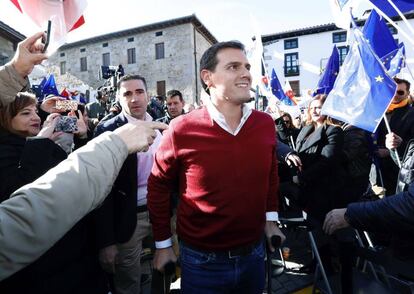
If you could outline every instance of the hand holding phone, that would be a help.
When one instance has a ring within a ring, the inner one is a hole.
[[[78,130],[77,121],[77,117],[75,116],[60,116],[56,124],[55,131],[58,132],[73,133],[77,131]]]
[[[45,31],[46,35],[47,36],[42,38],[42,42],[44,45],[42,52],[43,53],[45,53],[48,47],[50,41],[51,29],[51,20],[49,20],[48,23],[47,30]]]

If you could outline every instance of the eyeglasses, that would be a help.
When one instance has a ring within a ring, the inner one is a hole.
[[[284,120],[285,125],[286,124],[290,124],[291,123],[290,120]]]
[[[401,90],[397,90],[397,93],[396,91],[397,95],[401,96],[405,95],[405,91]]]

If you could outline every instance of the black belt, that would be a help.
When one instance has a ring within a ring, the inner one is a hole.
[[[142,206],[137,206],[136,211],[138,213],[146,212],[148,210],[147,205],[140,205]]]
[[[259,240],[255,242],[244,246],[236,247],[236,248],[225,251],[208,251],[199,249],[192,245],[190,245],[186,242],[182,241],[183,245],[193,250],[205,253],[212,253],[217,254],[224,255],[231,259],[231,258],[235,258],[237,257],[250,255],[253,251],[258,246],[262,243],[262,239]]]

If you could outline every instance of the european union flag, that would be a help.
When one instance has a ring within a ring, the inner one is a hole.
[[[373,9],[363,28],[363,33],[370,43],[371,47],[380,59],[384,56],[397,49],[399,49],[386,23],[382,17]]]
[[[392,78],[387,74],[381,62],[371,48],[368,42],[364,37],[361,31],[353,28],[355,40],[348,55],[345,60],[334,86],[323,106],[322,111],[323,115],[328,115],[334,118],[366,130],[374,133],[393,97],[396,90],[396,85]]]
[[[271,85],[271,89],[273,94],[274,95],[283,103],[290,106],[294,105],[294,104],[290,98],[286,95],[282,88],[275,71],[276,70],[272,69],[272,73],[270,85]]]
[[[59,93],[57,89],[55,80],[53,74],[51,74],[44,85],[42,91],[43,91],[43,95],[46,96],[50,94],[52,94],[58,96],[59,96]]]
[[[385,14],[391,17],[399,15],[398,14],[398,12],[393,8],[391,4],[389,4],[388,0],[370,0],[373,4],[379,8]],[[393,4],[403,13],[405,13],[414,10],[414,2],[411,0],[392,0]]]
[[[401,70],[401,69],[405,67],[405,47],[404,43],[400,43],[398,48],[385,56],[381,59],[385,67],[388,71],[387,70],[388,75],[392,77],[398,74]]]
[[[339,72],[339,55],[338,50],[336,46],[334,46],[332,53],[329,59],[325,69],[318,83],[317,88],[314,93],[314,95],[321,94],[329,94],[333,87],[336,79]]]

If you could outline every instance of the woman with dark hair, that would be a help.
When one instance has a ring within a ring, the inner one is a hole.
[[[38,178],[67,157],[67,153],[55,142],[61,133],[55,131],[57,120],[60,114],[56,113],[50,114],[45,121],[42,129],[40,129],[41,120],[37,113],[36,98],[28,93],[18,93],[14,101],[0,108],[0,189],[1,201],[7,199],[14,191]],[[100,268],[97,256],[97,251],[94,245],[93,233],[90,228],[89,219],[86,217],[81,220],[63,237],[51,248],[33,263],[0,283],[0,294],[11,293],[107,293],[106,279]],[[73,183],[74,187],[78,183]]]
[[[10,194],[22,186],[34,180],[51,168],[67,157],[66,153],[54,142],[61,133],[54,133],[54,128],[58,114],[54,114],[48,117],[42,130],[40,128],[41,120],[37,114],[36,99],[34,95],[27,93],[18,93],[14,101],[7,105],[0,108],[0,201],[7,199]]]

